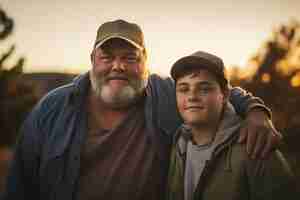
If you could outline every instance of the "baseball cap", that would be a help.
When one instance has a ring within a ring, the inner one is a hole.
[[[98,48],[99,47],[107,41],[111,39],[116,38],[122,39],[128,42],[137,48],[142,50],[145,49],[144,37],[143,33],[141,29],[138,25],[134,23],[130,23],[124,20],[118,19],[119,20],[111,21],[107,22],[101,25],[98,29],[96,39],[94,44],[94,48]]]
[[[227,85],[228,81],[225,74],[225,69],[224,64],[222,59],[217,56],[214,55],[203,51],[198,51],[192,54],[181,58],[174,63],[172,67],[170,72],[172,77],[175,81],[182,76],[188,72],[192,70],[203,69],[205,69],[212,73],[216,75],[219,80],[223,82],[224,81]]]

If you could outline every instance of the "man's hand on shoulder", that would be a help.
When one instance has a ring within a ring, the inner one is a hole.
[[[254,159],[259,158],[263,159],[267,157],[269,153],[279,146],[282,141],[282,136],[275,128],[267,113],[263,110],[254,108],[248,112],[244,121],[241,128],[239,140],[238,140],[240,144],[246,142],[247,153]]]

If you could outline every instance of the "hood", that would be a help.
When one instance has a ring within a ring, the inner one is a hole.
[[[213,142],[213,146],[216,147],[223,143],[234,136],[238,134],[237,130],[240,128],[241,122],[242,119],[238,116],[234,109],[234,108],[231,103],[228,102],[225,108],[223,117],[221,121],[215,136],[215,138]]]

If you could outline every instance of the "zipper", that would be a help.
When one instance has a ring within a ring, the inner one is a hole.
[[[214,170],[216,166],[215,161],[216,163],[217,157],[224,149],[229,148],[236,140],[234,139],[238,137],[236,136],[234,136],[229,138],[225,141],[220,146],[215,149],[212,153],[211,159],[206,161],[201,175],[199,179],[199,181],[194,192],[194,196],[193,198],[194,200],[198,200],[202,199],[202,194],[205,187],[205,185],[209,177]],[[227,163],[227,158],[226,161]],[[230,156],[229,154],[228,156]]]

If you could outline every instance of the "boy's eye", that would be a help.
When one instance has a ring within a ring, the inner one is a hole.
[[[178,89],[177,87],[177,92],[184,93],[188,92],[189,89],[186,87],[179,87]]]
[[[213,87],[202,87],[198,89],[198,92],[201,94],[207,94],[211,92],[216,88]]]
[[[200,87],[199,92],[206,93],[210,91],[212,89],[208,88],[201,88]]]

